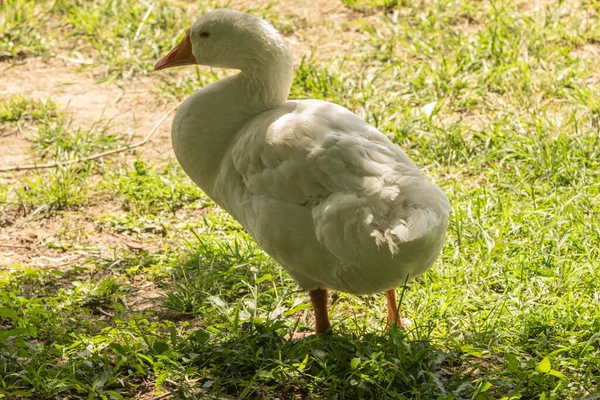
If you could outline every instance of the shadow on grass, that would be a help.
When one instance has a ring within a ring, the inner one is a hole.
[[[196,325],[189,318],[199,321],[200,329],[194,332],[188,329],[184,337],[164,345],[165,353],[175,352],[180,373],[165,382],[164,387],[169,389],[175,398],[268,398],[291,399],[306,398],[351,399],[355,398],[396,399],[464,398],[473,395],[474,387],[463,374],[464,366],[457,356],[430,343],[431,329],[375,331],[366,326],[350,330],[344,326],[334,327],[334,334],[326,336],[309,336],[301,340],[290,340],[291,332],[304,325],[293,327],[292,316],[309,307],[303,294],[299,296],[296,284],[285,276],[278,277],[273,266],[251,241],[241,240],[213,242],[199,239],[187,262],[182,263],[171,273],[171,282],[163,300],[163,307],[167,310],[162,319]],[[280,309],[279,317],[271,317],[276,309]]]
[[[10,273],[0,286],[0,394],[10,398],[55,398],[61,394],[77,398],[130,398],[154,393],[157,387],[170,391],[174,398],[260,398],[393,399],[470,398],[476,385],[465,371],[466,363],[446,347],[442,350],[431,343],[431,329],[375,331],[364,324],[351,330],[342,322],[331,336],[308,336],[302,340],[288,340],[290,331],[307,328],[301,322],[295,328],[292,321],[308,307],[304,296],[288,277],[276,275],[272,264],[247,241],[201,242],[185,262],[171,254],[156,253],[96,262],[92,269],[81,267],[54,272],[24,267]],[[169,275],[159,275],[166,293],[161,305],[139,311],[125,306],[134,304],[133,281],[157,266],[173,266]]]
[[[285,329],[283,321],[258,324],[244,323],[238,332],[227,334],[210,334],[199,331],[181,346],[178,352],[189,355],[183,361],[187,371],[186,379],[171,385],[172,394],[178,398],[203,398],[229,395],[238,398],[270,398],[291,399],[315,397],[333,399],[372,398],[376,399],[403,398],[419,399],[440,398],[454,394],[472,394],[473,386],[464,383],[464,377],[458,379],[451,371],[454,356],[435,347],[427,341],[415,338],[413,333],[394,329],[384,332],[368,333],[359,335],[341,332],[326,336],[309,336],[301,340],[290,340],[278,333]]]

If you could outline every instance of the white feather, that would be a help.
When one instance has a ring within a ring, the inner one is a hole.
[[[247,32],[223,43],[237,43],[244,48],[243,54],[253,54],[259,69],[245,60],[235,60],[235,66],[242,65],[240,74],[210,85],[194,94],[179,110],[173,124],[173,144],[178,159],[189,176],[246,228],[261,247],[284,267],[303,289],[329,288],[354,293],[372,293],[393,288],[429,269],[437,257],[443,244],[451,206],[442,190],[429,182],[404,153],[383,134],[343,107],[322,101],[285,101],[291,82],[291,56],[284,41],[273,28],[265,28]],[[234,36],[244,18],[249,18],[254,26],[267,23],[252,16],[233,12],[235,23]],[[210,62],[219,65],[235,59],[235,48],[226,50],[222,61],[215,52]],[[228,23],[229,11],[207,19],[211,24]],[[194,54],[202,42],[193,38]],[[202,18],[194,26],[203,27]]]

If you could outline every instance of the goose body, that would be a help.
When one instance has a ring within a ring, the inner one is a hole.
[[[376,129],[342,106],[318,100],[286,101],[293,75],[291,54],[285,41],[272,26],[257,17],[222,8],[204,15],[189,30],[181,44],[159,62],[156,69],[193,63],[241,69],[240,73],[202,88],[185,101],[179,109],[172,124],[172,142],[177,159],[191,179],[245,228],[259,245],[285,269],[302,288],[309,291],[316,307],[314,293],[330,289],[356,294],[368,294],[392,289],[428,270],[437,258],[443,245],[451,206],[443,191],[429,181],[401,149]]]

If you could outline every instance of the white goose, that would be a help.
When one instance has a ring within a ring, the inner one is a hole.
[[[155,65],[155,70],[192,64],[238,69],[240,73],[213,83],[196,92],[181,105],[172,124],[172,141],[176,157],[189,177],[216,202],[242,224],[260,246],[282,266],[303,289],[308,290],[315,311],[316,333],[329,332],[331,327],[327,310],[327,288],[355,294],[367,294],[386,291],[389,324],[401,323],[395,300],[395,288],[428,270],[437,258],[443,245],[450,211],[449,201],[440,188],[429,182],[403,151],[376,129],[345,108],[335,104],[316,100],[286,101],[293,78],[292,55],[284,38],[268,23],[257,17],[227,9],[219,9],[206,14],[195,22],[178,45]]]

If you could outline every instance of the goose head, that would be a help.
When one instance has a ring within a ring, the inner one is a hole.
[[[274,65],[281,67],[282,60],[286,64],[284,68],[292,69],[292,62],[291,53],[285,40],[271,24],[255,16],[228,9],[218,9],[204,15],[194,22],[192,26],[187,30],[181,42],[164,57],[155,64],[154,71],[172,67],[196,64],[214,67],[236,69],[246,72],[268,69]]]

